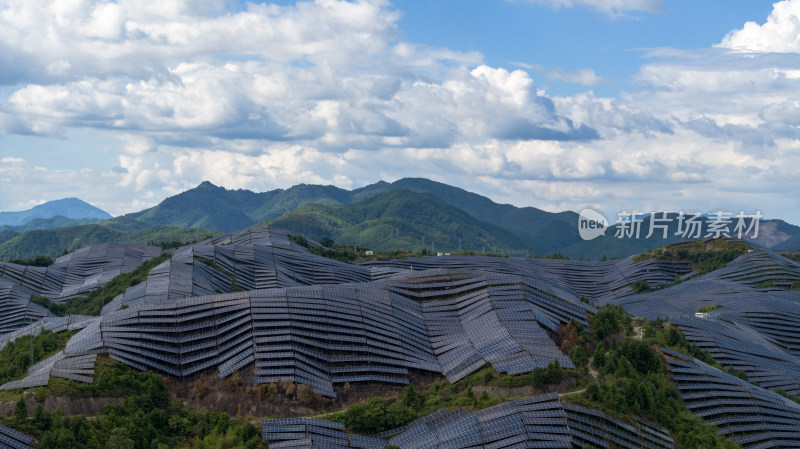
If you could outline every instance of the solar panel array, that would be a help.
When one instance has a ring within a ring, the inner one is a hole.
[[[0,262],[0,335],[25,326],[51,314],[47,309],[29,301],[32,296],[44,296],[56,303],[63,303],[69,299],[82,296],[103,285],[121,273],[131,272],[143,262],[160,254],[161,248],[140,244],[108,243],[83,248],[58,258],[53,265],[46,267],[27,266],[4,262]]]
[[[7,333],[26,326],[37,321],[42,318],[51,315],[50,311],[34,303],[30,302],[31,295],[25,293],[10,283],[0,283],[0,335]]]
[[[77,315],[69,315],[62,317],[55,317],[51,316],[42,318],[35,322],[11,332],[0,335],[0,351],[9,342],[19,337],[32,335],[36,336],[44,330],[48,330],[56,333],[68,330],[76,330],[83,329],[92,320],[98,319],[98,317],[93,317]]]
[[[572,319],[587,324],[587,314],[597,311],[576,298],[582,294],[600,304],[619,303],[632,315],[648,318],[665,317],[678,324],[688,338],[724,364],[746,372],[761,388],[674,353],[668,363],[690,410],[716,424],[745,447],[798,446],[800,408],[767,390],[780,388],[800,396],[800,292],[784,290],[800,282],[800,264],[771,251],[753,250],[720,270],[653,293],[637,295],[627,286],[641,279],[655,287],[694,275],[688,263],[649,260],[635,264],[631,258],[604,262],[462,256],[426,257],[352,265],[318,257],[289,239],[288,231],[267,227],[257,227],[216,237],[175,250],[172,259],[151,270],[147,281],[130,288],[103,308],[102,317],[52,317],[46,309],[29,302],[32,295],[43,295],[58,303],[88,292],[160,253],[157,247],[133,244],[98,244],[61,257],[50,267],[29,267],[0,262],[0,349],[12,339],[48,330],[79,330],[62,352],[30,368],[27,378],[0,385],[1,390],[46,385],[52,375],[91,383],[96,354],[105,353],[138,369],[151,369],[181,377],[212,369],[222,377],[254,364],[256,384],[288,380],[311,386],[319,394],[335,396],[334,385],[350,382],[408,383],[411,372],[436,372],[455,382],[488,363],[500,372],[523,373],[557,360],[567,368],[573,365],[547,335]],[[643,421],[624,423],[601,412],[560,401],[555,394],[513,401],[474,413],[441,410],[395,430],[372,437],[348,435],[339,424],[305,418],[265,421],[264,434],[273,447],[382,447],[387,443],[409,448],[524,447],[674,447],[666,431]],[[698,307],[722,305],[702,319],[693,316]],[[0,430],[0,447],[8,436]]]
[[[341,423],[327,421],[310,418],[288,418],[284,419],[267,420],[262,422],[262,434],[264,439],[270,441],[269,448],[348,448],[381,449],[387,444],[384,440],[379,438],[348,434],[343,431],[344,427]]]
[[[333,385],[354,382],[408,383],[409,370],[442,373],[454,382],[490,362],[500,372],[519,373],[545,366],[556,358],[566,367],[573,366],[540,326],[555,328],[574,319],[584,323],[594,308],[580,302],[573,294],[518,276],[432,270],[375,282],[267,289],[146,303],[103,315],[100,321],[87,326],[67,347],[67,353],[108,352],[110,356],[141,369],[149,368],[182,377],[214,367],[222,378],[245,366],[254,364],[257,384],[287,379],[311,386],[315,392],[334,397]]]
[[[705,275],[700,279],[712,279],[729,281],[751,286],[766,282],[800,282],[800,263],[782,256],[775,251],[764,249],[757,249],[743,255],[726,267]]]
[[[90,354],[75,356],[68,356],[62,351],[32,366],[28,370],[28,376],[22,379],[8,382],[0,386],[0,390],[9,390],[25,388],[30,388],[48,385],[51,376],[74,380],[80,382],[93,383],[94,366],[97,356],[96,354]]]
[[[30,436],[1,424],[0,425],[0,449],[31,449],[32,447],[33,438]]]
[[[147,281],[130,288],[104,307],[102,318],[45,318],[7,337],[38,333],[45,328],[59,329],[76,320],[86,328],[70,340],[64,354],[74,357],[107,352],[113,357],[141,369],[150,368],[182,377],[214,367],[223,377],[242,367],[255,363],[257,383],[287,379],[310,385],[320,394],[334,395],[333,384],[352,382],[408,383],[409,369],[440,373],[455,381],[490,362],[500,372],[523,373],[557,360],[565,367],[573,366],[546,334],[573,319],[585,323],[593,308],[579,302],[571,292],[528,278],[508,274],[488,275],[473,271],[431,270],[425,273],[397,273],[381,282],[368,282],[373,276],[372,270],[315,256],[291,240],[287,231],[264,226],[217,237],[176,250],[171,260],[152,269]],[[53,267],[94,276],[95,281],[121,267],[157,254],[157,247],[106,245],[80,250],[59,259]],[[232,290],[235,285],[251,292],[214,294]]]
[[[771,391],[728,374],[690,357],[676,352],[664,349],[671,374],[683,400],[689,410],[717,427],[718,433],[730,438],[744,448],[754,448],[797,447],[800,440],[800,405]]]
[[[306,285],[320,285],[370,281],[371,277],[369,269],[310,254],[305,248],[292,243],[286,247],[257,243],[236,243],[208,245],[204,243],[178,249],[170,260],[152,270],[147,281],[131,288],[104,307],[104,312],[118,310],[121,306],[139,303],[231,292],[236,285],[239,289],[250,290]]]
[[[635,449],[644,448],[675,448],[674,443],[667,430],[638,419],[631,423],[625,423],[600,411],[560,401],[558,394],[553,393],[506,402],[471,413],[463,409],[453,410],[441,409],[401,427],[368,437],[345,433],[343,424],[308,418],[262,420],[263,437],[271,448],[382,448],[386,445],[394,445],[404,449],[527,448],[616,447]]]
[[[107,243],[82,248],[60,257],[51,265],[47,267],[27,266],[4,262],[0,262],[0,283],[8,283],[14,285],[19,291],[33,295],[45,296],[56,302],[62,302],[70,298],[84,295],[121,273],[132,271],[145,261],[158,256],[161,252],[160,248],[143,244],[121,243]]]
[[[600,262],[552,259],[527,259],[478,256],[451,256],[412,258],[400,260],[367,262],[361,265],[371,268],[374,279],[395,275],[400,272],[418,271],[439,268],[454,270],[482,271],[500,274],[520,275],[567,290],[579,296],[583,295],[600,304],[633,294],[629,284],[643,280],[653,288],[670,283],[681,277],[693,274],[691,266],[686,262],[647,260],[635,264],[630,256],[624,259]]]
[[[725,267],[702,276],[665,289],[645,294],[613,299],[609,302],[622,305],[633,315],[650,319],[688,315],[693,315],[696,310],[702,306],[719,305],[733,295],[742,296],[751,295],[749,302],[756,303],[765,298],[775,298],[779,299],[795,297],[796,291],[773,287],[758,288],[755,286],[773,283],[789,285],[800,281],[800,264],[770,250],[756,249],[737,258]]]
[[[755,285],[764,280],[793,282],[794,278],[800,277],[800,264],[768,250],[754,250],[736,259],[724,268],[660,291],[627,297],[612,302],[622,305],[631,315],[652,319],[668,317],[671,322],[678,324],[688,340],[711,353],[715,360],[722,364],[745,372],[749,379],[768,389],[781,389],[800,396],[800,291],[771,288],[758,289]],[[703,306],[721,306],[702,317],[695,316],[695,312]]]
[[[750,380],[772,390],[781,389],[796,395],[800,395],[800,358],[782,347],[774,340],[757,329],[748,325],[726,319],[719,313],[716,318],[708,319],[689,317],[672,320],[680,326],[687,339],[695,343],[702,349],[709,351],[715,360],[727,367],[731,367],[745,372]]]

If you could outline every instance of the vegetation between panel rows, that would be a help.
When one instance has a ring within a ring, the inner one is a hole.
[[[83,384],[74,381],[54,378],[47,387],[42,387],[25,397],[20,396],[12,413],[0,416],[2,423],[35,437],[42,449],[70,449],[77,448],[104,449],[158,449],[181,448],[210,449],[214,448],[241,449],[265,448],[258,428],[243,418],[231,418],[228,414],[205,411],[194,407],[187,407],[181,399],[170,401],[162,376],[151,372],[138,372],[124,364],[107,360],[98,361],[95,383]],[[62,395],[82,397],[116,397],[122,400],[107,403],[100,415],[88,417],[84,415],[66,415],[59,410],[52,412],[46,410],[42,404],[52,395]],[[28,402],[35,403],[32,415],[28,413]]]
[[[724,267],[739,256],[748,252],[750,248],[745,242],[738,240],[728,240],[721,238],[707,241],[694,241],[676,244],[649,250],[644,253],[634,256],[633,261],[640,262],[649,259],[671,261],[685,261],[690,263],[694,271],[701,274],[705,274]]]
[[[163,253],[159,256],[145,262],[130,273],[123,273],[115,277],[103,286],[94,290],[85,297],[72,299],[64,304],[56,304],[44,297],[33,297],[31,301],[46,308],[58,316],[65,316],[70,314],[100,316],[101,308],[128,288],[136,285],[146,280],[150,271],[156,266],[170,259],[171,253]]]

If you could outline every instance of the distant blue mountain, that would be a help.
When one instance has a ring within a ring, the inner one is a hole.
[[[0,212],[0,225],[19,226],[23,225],[34,219],[49,219],[53,217],[59,216],[71,219],[83,219],[87,218],[96,219],[108,219],[113,218],[110,214],[77,198],[67,198],[63,199],[50,201],[27,210],[14,212]]]

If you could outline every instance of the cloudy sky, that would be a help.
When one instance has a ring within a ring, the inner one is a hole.
[[[0,0],[0,210],[19,210],[49,200],[75,195],[116,215],[145,208],[206,180],[225,187],[263,191],[302,183],[333,184],[347,189],[411,176],[431,178],[486,195],[496,201],[555,211],[595,206],[611,217],[621,210],[754,211],[800,223],[800,0],[773,1],[751,0],[597,0],[319,1],[256,3],[221,0],[10,0]]]

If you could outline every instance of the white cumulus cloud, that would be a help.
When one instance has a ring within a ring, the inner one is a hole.
[[[785,0],[773,4],[773,10],[763,25],[755,22],[748,22],[740,29],[732,31],[717,46],[739,51],[752,52],[769,52],[796,53],[800,52],[800,0]]]
[[[590,68],[573,71],[520,64],[534,73],[489,65],[480,54],[404,41],[397,11],[387,1],[304,1],[289,5],[247,4],[240,10],[228,10],[229,1],[165,0],[155,3],[138,0],[7,1],[0,11],[0,82],[8,93],[0,99],[0,136],[43,135],[67,138],[78,131],[104,139],[104,148],[116,158],[106,167],[67,169],[46,165],[0,147],[0,209],[9,209],[29,199],[79,196],[115,214],[138,210],[206,180],[228,187],[261,191],[301,183],[332,184],[347,188],[409,176],[426,177],[484,193],[497,200],[554,210],[579,209],[589,204],[610,208],[731,209],[762,207],[766,213],[800,209],[794,190],[800,169],[800,63],[788,50],[791,34],[771,28],[789,29],[797,2],[779,2],[765,25],[747,26],[728,35],[720,48],[651,51],[630,92],[611,99],[590,91],[556,97],[543,90],[538,75],[591,87],[605,81]],[[661,1],[538,0],[559,7],[589,7],[615,17],[634,11],[659,12]],[[773,46],[759,50],[738,44],[746,31]],[[52,151],[79,151],[66,146]]]

